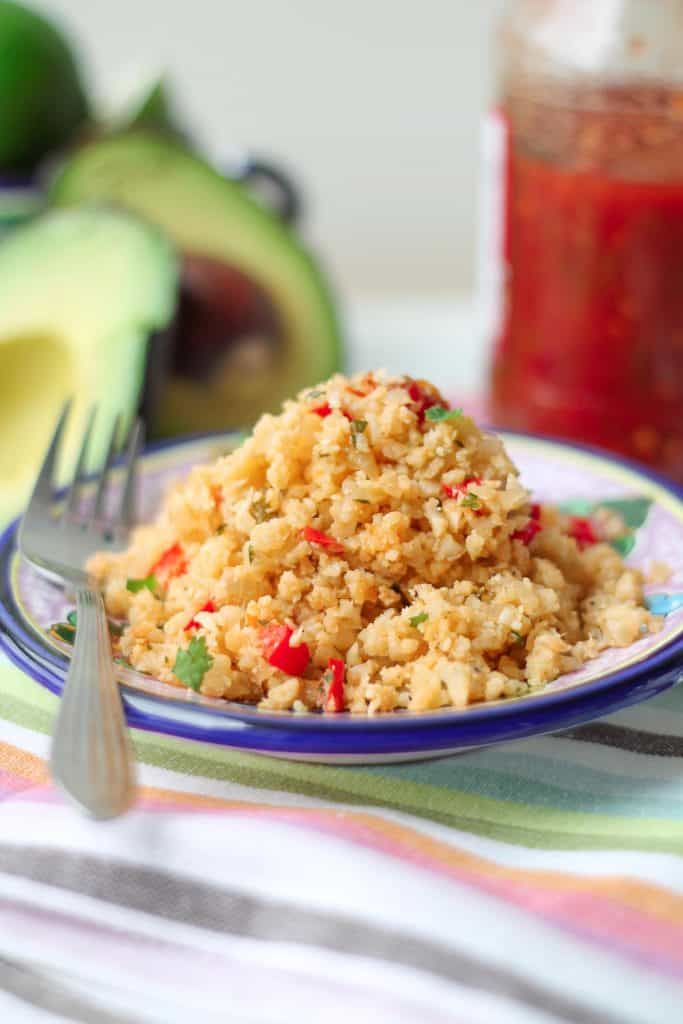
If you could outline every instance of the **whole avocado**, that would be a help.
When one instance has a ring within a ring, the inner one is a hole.
[[[67,142],[88,115],[88,105],[75,59],[67,42],[49,21],[18,3],[0,0],[0,172],[30,172],[46,154]]]

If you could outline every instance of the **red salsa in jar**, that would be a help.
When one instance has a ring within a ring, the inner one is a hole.
[[[497,425],[567,438],[601,446],[644,462],[683,481],[683,91],[660,83],[589,85],[559,79],[544,90],[522,76],[505,90],[503,109],[508,136],[503,238],[504,296],[491,380],[491,418]]]

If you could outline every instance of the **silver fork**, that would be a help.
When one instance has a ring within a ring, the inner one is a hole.
[[[101,590],[84,569],[85,560],[96,550],[116,550],[124,545],[134,519],[136,461],[143,439],[142,421],[136,421],[130,433],[124,461],[124,480],[116,514],[108,521],[105,515],[105,503],[115,455],[119,420],[114,420],[107,455],[96,480],[96,493],[93,508],[86,516],[81,511],[84,473],[96,409],[90,412],[73,477],[61,507],[55,504],[56,464],[71,405],[68,401],[62,411],[20,525],[19,546],[22,555],[43,575],[76,589],[77,625],[73,652],[58,711],[51,745],[50,766],[53,779],[83,808],[97,819],[112,818],[126,811],[135,794],[135,770],[119,689],[115,678],[108,624]]]

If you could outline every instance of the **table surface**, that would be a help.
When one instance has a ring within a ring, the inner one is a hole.
[[[141,785],[139,802],[126,818],[102,825],[85,820],[51,787],[45,763],[56,700],[0,660],[0,1020],[13,1024],[73,1021],[112,1024],[239,1021],[248,1024],[290,1024],[292,1020],[368,1024],[680,1024],[683,1001],[683,687],[583,728],[433,762],[348,768],[289,763],[137,731],[133,736]],[[463,299],[355,302],[349,310],[351,368],[378,366],[435,379],[448,393],[465,394],[480,389],[487,359],[473,306]]]

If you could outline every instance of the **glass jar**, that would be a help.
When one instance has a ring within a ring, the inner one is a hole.
[[[491,418],[495,425],[568,438],[602,446],[644,462],[683,481],[683,0],[519,0],[510,4],[499,33],[500,79],[499,134],[504,142],[499,306],[491,380]]]

